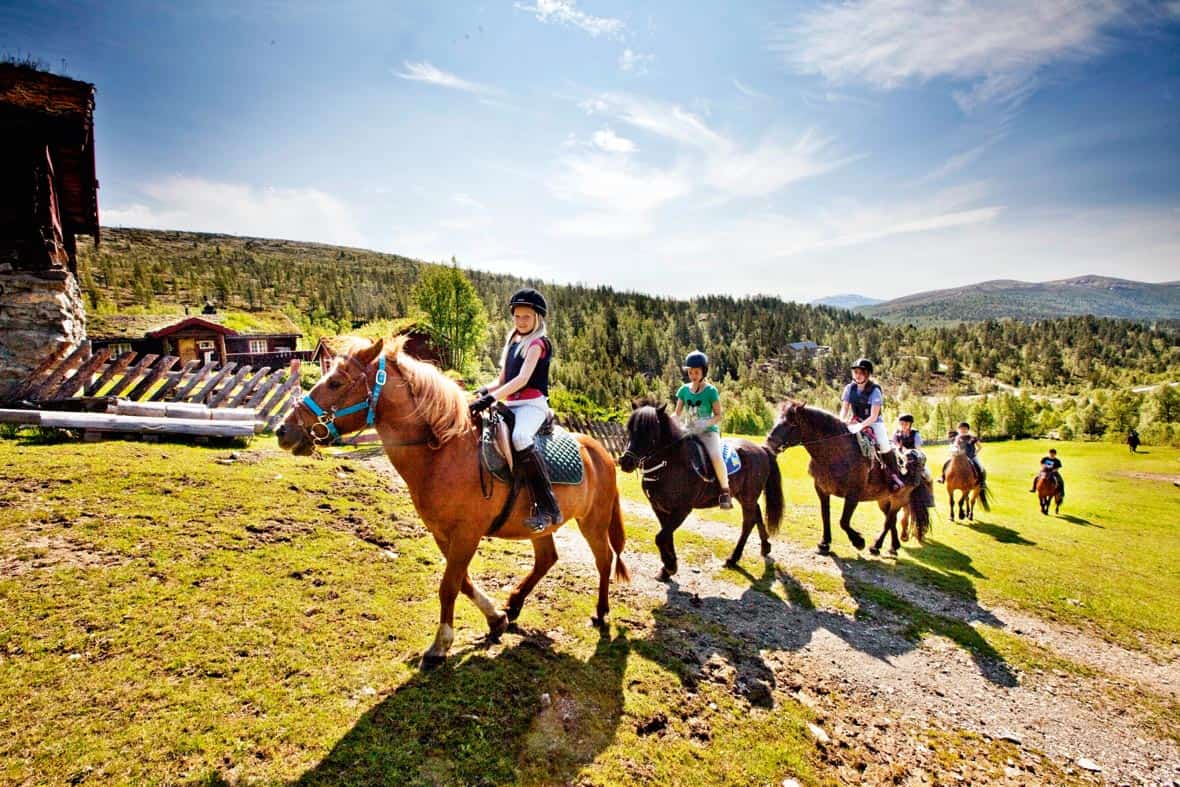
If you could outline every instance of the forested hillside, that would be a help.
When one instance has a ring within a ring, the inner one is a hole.
[[[1079,317],[1034,322],[990,321],[935,328],[888,324],[844,310],[803,305],[771,297],[737,298],[717,296],[683,301],[618,291],[605,287],[565,286],[529,281],[545,291],[552,305],[551,330],[559,352],[555,381],[600,407],[616,409],[633,396],[648,393],[666,394],[680,381],[679,362],[688,350],[699,347],[713,358],[713,375],[735,392],[754,389],[771,401],[792,392],[829,391],[846,378],[848,362],[863,354],[877,362],[881,379],[902,393],[994,391],[998,383],[1059,393],[1180,379],[1180,351],[1174,331],[1135,322]],[[395,255],[315,244],[181,232],[105,229],[99,251],[87,245],[79,249],[79,271],[88,309],[97,312],[176,309],[201,305],[208,298],[220,307],[250,310],[283,309],[303,328],[307,341],[325,333],[347,332],[368,321],[403,316],[413,309],[412,289],[427,264]],[[526,281],[505,275],[467,271],[489,313],[491,328],[479,361],[483,374],[491,374],[507,324],[503,306],[511,292]],[[787,344],[807,340],[832,349],[829,354],[794,353]]]
[[[861,313],[890,322],[928,324],[1006,318],[1027,320],[1089,315],[1140,320],[1180,320],[1180,282],[1150,283],[1099,276],[1082,276],[1058,281],[1028,282],[1009,280],[993,280],[956,288],[922,292],[878,304],[857,307]]]

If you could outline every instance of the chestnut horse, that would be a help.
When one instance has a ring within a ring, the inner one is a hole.
[[[969,458],[952,443],[950,447],[950,461],[946,471],[945,484],[948,492],[950,509],[950,521],[954,523],[956,515],[956,504],[955,491],[961,492],[958,502],[958,518],[973,521],[974,508],[977,501],[982,504],[985,510],[990,510],[989,490],[985,481],[980,480],[979,476]]]
[[[864,548],[865,540],[850,524],[855,509],[860,501],[876,501],[885,516],[884,528],[869,551],[878,556],[887,532],[891,535],[890,555],[896,555],[900,547],[896,523],[899,512],[913,501],[912,510],[918,542],[923,540],[930,524],[927,500],[921,492],[924,482],[924,463],[919,452],[912,452],[905,478],[907,482],[901,489],[893,491],[883,476],[862,453],[857,438],[837,416],[799,401],[789,401],[782,406],[779,418],[767,439],[767,445],[775,454],[795,445],[803,445],[811,457],[808,469],[820,502],[823,536],[818,548],[819,554],[828,554],[831,545],[830,496],[844,497],[840,525],[857,551]]]
[[[1061,504],[1063,500],[1063,494],[1057,481],[1054,471],[1043,471],[1037,477],[1035,483],[1036,492],[1039,500],[1040,510],[1043,515],[1048,515],[1050,505],[1055,499],[1056,505],[1054,513],[1059,514]]]
[[[674,532],[694,508],[709,508],[718,506],[720,488],[715,479],[705,482],[692,467],[689,439],[690,435],[666,409],[666,404],[635,403],[627,425],[628,445],[618,464],[625,473],[638,469],[642,477],[641,486],[662,526],[656,538],[663,566],[658,577],[659,581],[669,581],[678,568],[674,542]],[[743,515],[742,533],[725,565],[736,568],[753,527],[757,526],[761,543],[761,553],[764,558],[772,552],[768,534],[778,533],[783,511],[783,497],[780,472],[774,457],[766,449],[747,440],[736,440],[736,448],[743,467],[729,477],[731,496],[740,503]],[[764,492],[769,523],[764,522],[758,499]]]
[[[404,338],[385,348],[382,341],[356,340],[290,414],[276,432],[280,447],[302,456],[347,434],[374,424],[388,457],[406,483],[417,512],[447,560],[439,589],[440,621],[434,642],[421,659],[424,668],[442,664],[453,641],[453,605],[460,590],[474,602],[487,619],[491,639],[497,639],[518,616],[529,593],[558,559],[553,536],[560,523],[536,534],[521,522],[529,513],[529,495],[519,495],[495,537],[532,541],[535,558],[533,568],[511,592],[501,612],[468,575],[468,566],[479,544],[510,499],[510,485],[495,483],[488,499],[481,492],[478,431],[472,420],[464,390],[434,367],[403,353]],[[614,462],[600,443],[586,435],[577,435],[585,472],[580,485],[557,485],[554,490],[564,516],[575,519],[595,558],[599,579],[595,625],[605,627],[612,562],[616,580],[630,579],[621,555],[625,540]]]

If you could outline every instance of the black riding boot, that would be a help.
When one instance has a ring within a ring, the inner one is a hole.
[[[524,520],[524,524],[535,532],[542,532],[551,525],[558,524],[563,520],[559,506],[553,494],[547,468],[534,446],[515,452],[515,462],[530,486],[534,503],[531,515]]]
[[[942,468],[942,472],[940,476],[937,480],[938,483],[945,483],[945,479],[946,473],[949,467],[950,460],[946,460]]]
[[[901,489],[905,484],[900,475],[900,469],[896,452],[892,450],[879,455],[885,467],[887,479],[892,490],[895,491]]]
[[[1064,480],[1058,472],[1055,476],[1057,482],[1059,495],[1064,500],[1065,490]]]

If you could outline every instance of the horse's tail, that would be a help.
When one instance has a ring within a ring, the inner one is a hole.
[[[616,581],[625,582],[630,582],[629,572],[622,558],[622,552],[625,542],[625,536],[620,498],[616,490],[608,530],[608,539],[615,556],[615,570],[614,574]]]
[[[777,458],[773,451],[766,447],[762,448],[766,453],[769,460],[769,468],[768,477],[764,489],[768,531],[772,534],[778,534],[784,510],[784,501],[781,472],[777,462]]]
[[[990,511],[990,504],[989,495],[992,493],[985,480],[980,484],[979,491],[979,501],[985,511]]]

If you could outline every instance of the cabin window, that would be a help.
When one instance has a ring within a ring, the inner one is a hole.
[[[131,343],[122,342],[120,343],[115,343],[110,345],[110,358],[116,358],[132,351]]]
[[[203,351],[206,350],[215,350],[215,345],[214,341],[208,340],[199,340],[197,344],[198,349]]]
[[[249,352],[252,354],[261,354],[267,352],[267,344],[266,340],[254,339],[249,341]]]

